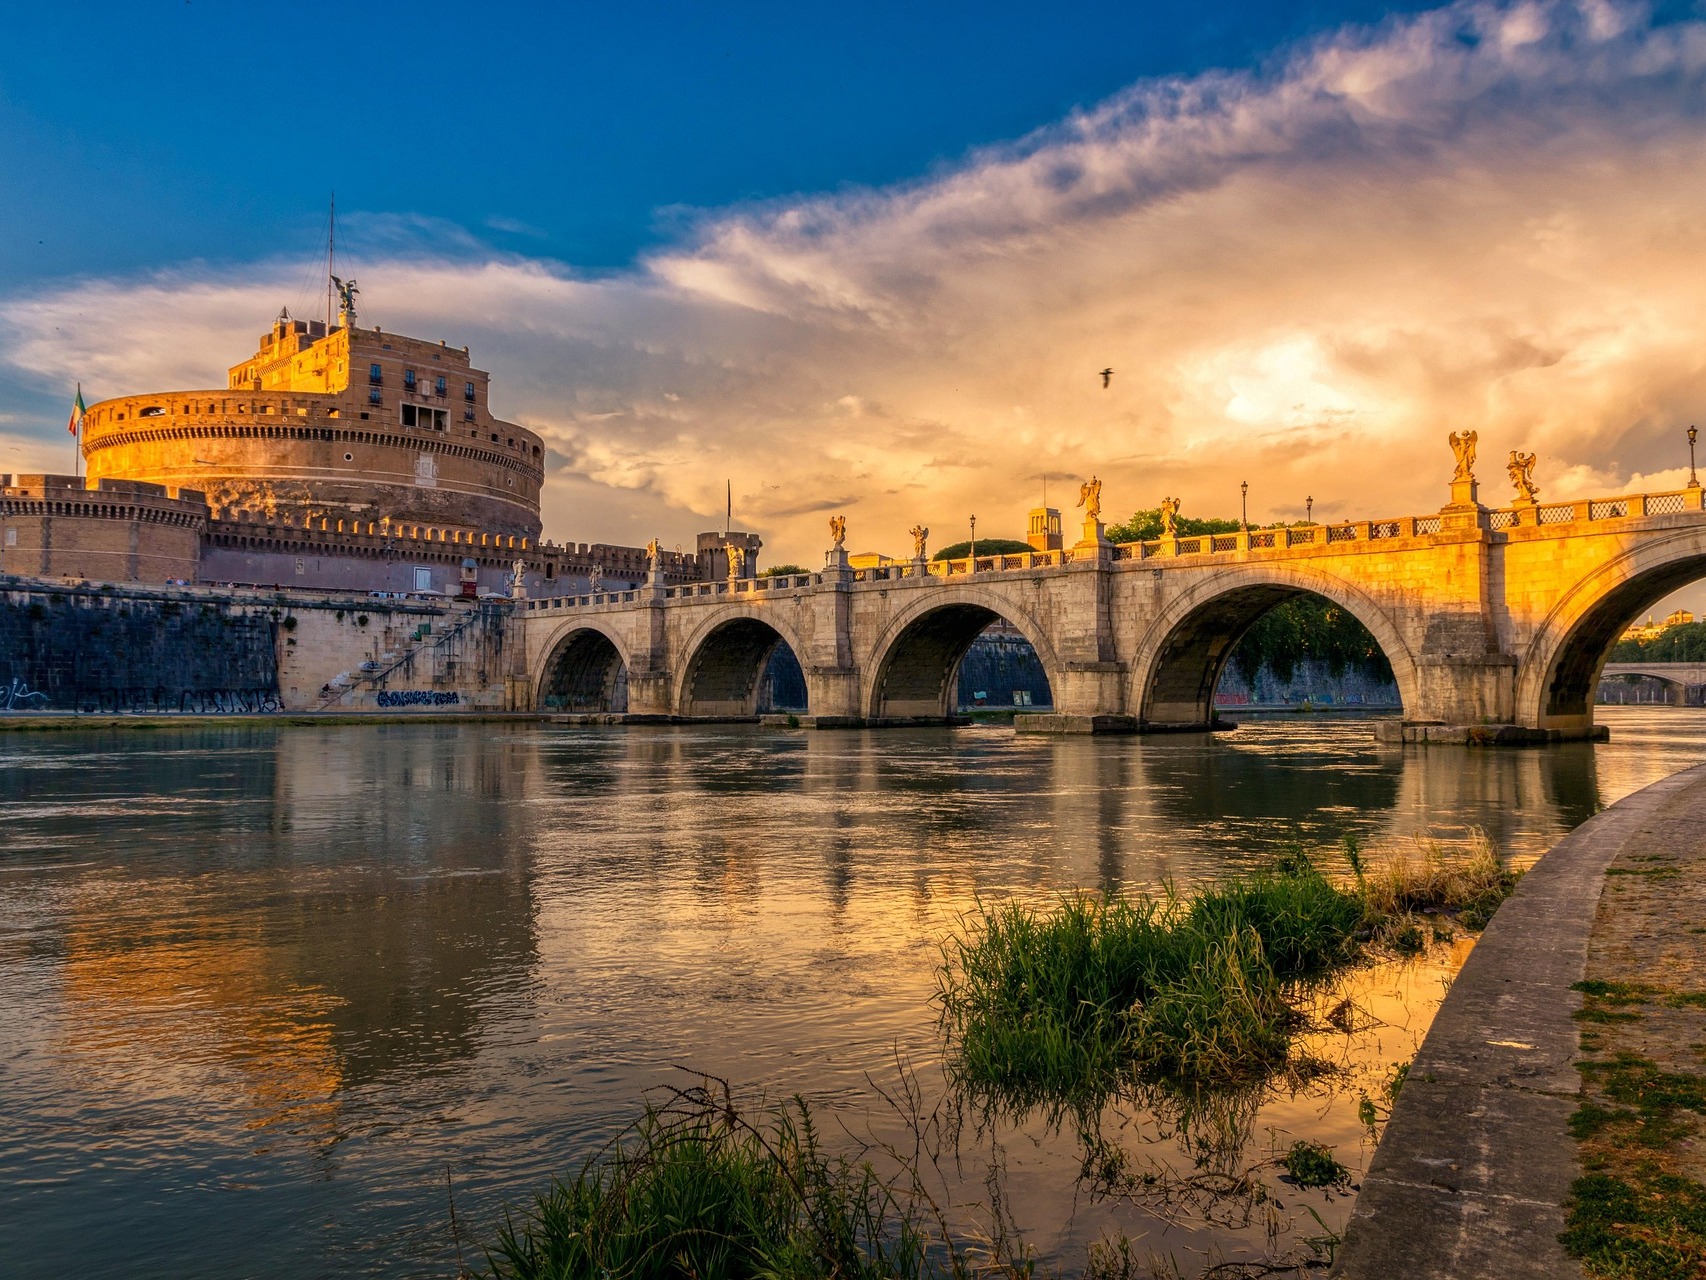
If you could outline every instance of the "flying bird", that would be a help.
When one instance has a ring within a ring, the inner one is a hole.
[[[1114,370],[1110,367],[1103,369],[1100,373],[1104,389],[1109,387]]]

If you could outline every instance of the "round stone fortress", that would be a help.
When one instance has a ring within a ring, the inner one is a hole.
[[[257,353],[229,370],[227,388],[127,396],[98,402],[85,415],[82,447],[92,485],[105,480],[140,481],[203,492],[215,520],[273,522],[299,527],[383,529],[404,525],[537,541],[541,529],[542,439],[531,431],[491,416],[488,374],[471,366],[468,350],[354,326],[352,316],[333,328],[283,315],[261,339]]]

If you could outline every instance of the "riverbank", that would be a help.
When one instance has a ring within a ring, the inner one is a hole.
[[[239,729],[287,726],[331,726],[475,723],[543,723],[549,718],[537,712],[418,712],[403,711],[386,713],[364,712],[283,712],[242,714],[177,714],[153,715],[144,713],[88,714],[67,713],[0,716],[0,732],[104,730],[150,730],[196,728],[218,728]]]
[[[1706,838],[1697,819],[1706,806],[1706,764],[1682,771],[1629,796],[1580,826],[1539,861],[1495,918],[1452,987],[1411,1069],[1363,1185],[1333,1274],[1348,1279],[1583,1276],[1584,1272],[1559,1239],[1572,1226],[1565,1206],[1582,1191],[1583,1155],[1573,1134],[1585,1100],[1581,1062],[1616,1063],[1619,1051],[1694,1070],[1706,1031],[1706,949],[1697,930],[1706,904],[1706,885],[1686,872],[1706,870]],[[1640,985],[1651,992],[1678,995],[1637,1018],[1599,1008],[1591,983]],[[1587,1103],[1603,1090],[1603,1071],[1590,1064]],[[1679,1146],[1675,1161],[1700,1175],[1700,1157]]]

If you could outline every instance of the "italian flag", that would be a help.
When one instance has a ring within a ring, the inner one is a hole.
[[[74,436],[78,436],[86,409],[79,382],[68,422],[68,432]]]

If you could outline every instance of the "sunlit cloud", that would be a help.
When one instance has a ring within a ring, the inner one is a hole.
[[[1543,497],[1680,484],[1684,429],[1706,389],[1706,214],[1697,195],[1706,154],[1706,24],[1655,24],[1633,5],[1561,3],[1465,4],[1316,40],[1260,72],[1142,82],[1094,108],[912,184],[712,212],[628,273],[585,279],[567,265],[500,252],[460,229],[405,215],[370,218],[361,228],[362,322],[469,347],[495,375],[494,407],[545,435],[555,464],[546,494],[547,532],[566,539],[683,540],[722,521],[725,479],[733,481],[736,522],[766,535],[769,560],[814,561],[825,544],[824,514],[847,513],[854,546],[894,551],[917,520],[951,539],[975,511],[980,534],[1018,534],[1048,475],[1057,506],[1072,477],[1100,474],[1110,515],[1183,494],[1187,513],[1236,513],[1239,481],[1250,480],[1251,517],[1350,517],[1429,511],[1445,501],[1450,429],[1480,431],[1484,501],[1502,501],[1506,451],[1535,449]],[[216,384],[303,280],[304,262],[183,266],[143,279],[81,281],[0,301],[0,356],[46,388],[79,380],[95,395]]]

